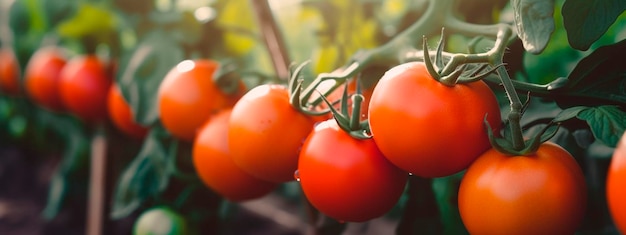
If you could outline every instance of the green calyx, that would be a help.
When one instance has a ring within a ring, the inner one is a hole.
[[[218,86],[221,91],[227,94],[231,95],[236,94],[239,89],[239,84],[241,80],[241,77],[239,73],[237,73],[237,67],[235,63],[226,62],[221,64],[214,73],[212,78],[214,83]]]
[[[367,120],[362,121],[360,120],[361,110],[361,105],[364,100],[365,99],[361,93],[361,86],[357,83],[356,93],[350,96],[347,94],[347,85],[345,83],[340,104],[340,110],[337,110],[322,94],[321,97],[328,106],[333,115],[334,118],[341,129],[345,131],[351,136],[358,139],[367,139],[372,137],[371,132],[369,128],[369,124]],[[352,100],[352,111],[350,114],[348,100]]]
[[[495,71],[504,64],[499,64],[495,66],[491,66],[488,64],[489,60],[489,55],[469,54],[448,54],[448,64],[444,63],[444,56],[443,45],[445,44],[444,29],[442,28],[441,37],[436,49],[436,53],[434,57],[434,61],[431,59],[426,36],[423,36],[423,61],[430,75],[439,82],[447,86],[453,86],[459,83],[468,83],[480,80],[486,77]],[[476,39],[473,44],[469,44],[470,52],[474,51],[473,49]],[[470,69],[468,69],[470,63],[478,63]],[[486,72],[482,72],[489,67],[491,67]]]
[[[302,71],[307,64],[311,61],[307,61],[291,69],[288,84],[290,99],[290,103],[293,108],[307,115],[314,116],[318,116],[327,114],[332,111],[330,109],[320,110],[315,110],[315,107],[321,102],[325,95],[329,94],[342,84],[341,81],[344,81],[348,79],[335,78],[321,79],[315,79],[305,90],[303,87],[303,80],[300,76]],[[320,95],[321,97],[313,101],[309,102],[313,93],[318,91],[316,89],[325,80],[334,80],[336,81],[335,85],[323,94]]]
[[[561,123],[551,121],[547,125],[542,128],[540,132],[533,137],[524,141],[523,144],[523,148],[516,148],[510,139],[511,139],[510,132],[505,132],[505,137],[499,137],[494,134],[492,128],[487,120],[487,116],[485,116],[484,123],[487,130],[489,140],[493,148],[502,153],[513,156],[520,156],[531,155],[535,153],[538,149],[541,144],[547,141],[553,137],[557,132]],[[504,130],[508,129],[508,122],[506,122]]]

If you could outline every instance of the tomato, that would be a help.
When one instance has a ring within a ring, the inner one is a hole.
[[[269,193],[275,189],[277,184],[268,182],[254,177],[240,169],[232,160],[228,146],[228,123],[231,112],[230,108],[222,111],[221,111],[209,120],[199,131],[193,145],[193,164],[201,180],[209,187],[230,201],[237,202],[261,197]]]
[[[21,88],[20,79],[21,73],[19,64],[14,51],[11,48],[8,47],[4,48],[0,48],[0,91],[12,95],[17,95],[21,93]]]
[[[148,129],[134,121],[134,116],[131,108],[127,102],[124,98],[117,84],[113,84],[109,90],[108,96],[108,100],[107,104],[109,117],[117,128],[126,134],[132,137],[139,138],[143,138],[147,133]]]
[[[109,89],[112,83],[112,79],[108,72],[105,64],[96,55],[86,55],[76,57],[70,60],[61,72],[60,89],[61,98],[65,107],[71,112],[83,120],[90,122],[101,120],[107,117],[107,100]]]
[[[555,144],[546,142],[541,145],[535,154],[524,156],[508,156],[493,149],[488,150],[469,167],[461,181],[458,196],[458,205],[462,220],[470,234],[573,234],[583,219],[587,198],[585,181],[583,173],[575,160],[566,150]]]
[[[183,235],[188,234],[189,229],[185,218],[168,207],[160,207],[154,207],[142,213],[135,222],[133,229],[133,235]]]
[[[614,222],[618,229],[622,233],[626,233],[626,155],[626,133],[624,133],[613,154],[608,171],[606,186],[607,201],[610,212]]]
[[[25,89],[29,96],[38,104],[47,109],[54,111],[62,111],[64,108],[61,99],[60,90],[61,71],[65,66],[67,61],[66,56],[61,49],[54,47],[45,47],[36,51],[31,57],[25,70]]]
[[[233,95],[229,95],[221,91],[219,87],[213,82],[213,76],[219,66],[218,62],[211,60],[201,59],[203,60],[186,60],[181,62],[166,75],[159,88],[158,93],[158,107],[160,119],[164,127],[173,135],[187,141],[192,141],[194,138],[198,129],[204,124],[211,115],[219,111],[220,109],[232,107],[245,90],[242,82],[240,85],[240,92]]]
[[[294,180],[293,174],[297,167],[299,151],[304,140],[313,128],[314,121],[304,114],[293,108],[289,103],[289,92],[285,86],[272,84],[265,84],[253,88],[240,99],[234,106],[229,123],[228,138],[231,155],[235,163],[245,171],[254,176],[267,181],[278,183]]]
[[[491,146],[483,123],[486,115],[489,123],[495,131],[499,130],[501,123],[499,106],[493,93],[487,85],[481,81],[465,84],[458,84],[452,87],[441,84],[432,78],[428,72],[423,62],[411,62],[394,67],[387,71],[379,81],[373,91],[369,106],[369,118],[372,135],[381,151],[392,163],[404,170],[421,177],[439,177],[451,175],[467,168],[471,162]]]
[[[313,131],[307,138],[300,153],[297,174],[303,191],[306,197],[315,208],[332,218],[342,221],[361,222],[382,216],[396,204],[404,190],[408,176],[408,174],[391,164],[382,154],[377,147],[373,139],[356,139],[340,128],[334,118],[317,124]]]

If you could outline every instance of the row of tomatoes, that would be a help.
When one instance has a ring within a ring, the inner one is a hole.
[[[123,97],[118,86],[112,81],[115,65],[108,63],[95,55],[82,55],[70,58],[64,50],[53,46],[40,48],[32,55],[24,71],[24,79],[23,86],[20,82],[21,71],[15,55],[11,49],[3,48],[0,52],[0,89],[5,93],[13,95],[20,95],[24,93],[37,104],[50,111],[57,112],[70,112],[86,122],[93,123],[100,121],[107,117],[121,130],[133,137],[143,137],[147,132],[147,128],[140,126],[133,121],[130,107]]]
[[[423,63],[400,64],[386,72],[366,98],[371,139],[356,139],[340,128],[335,120],[305,115],[290,106],[290,92],[286,86],[274,84],[256,86],[238,98],[238,93],[222,106],[190,106],[187,112],[175,112],[182,117],[197,114],[200,107],[213,107],[212,112],[216,115],[206,114],[204,124],[197,124],[197,133],[187,132],[193,140],[193,160],[199,176],[210,187],[231,201],[241,201],[260,197],[272,191],[278,184],[297,179],[305,195],[312,205],[325,214],[340,221],[366,221],[383,215],[395,205],[404,190],[409,173],[420,177],[441,177],[451,175],[467,169],[459,191],[459,208],[463,220],[470,233],[564,234],[573,233],[581,222],[586,204],[586,189],[583,174],[573,157],[564,148],[546,142],[535,155],[510,157],[491,149],[483,123],[484,117],[497,131],[500,126],[500,109],[491,89],[481,82],[449,87],[436,82],[428,73]],[[180,66],[167,76],[160,89],[160,94],[180,90],[185,80],[208,82],[212,69],[201,73],[202,62],[185,61],[191,66]],[[166,128],[176,135],[176,121],[168,127],[165,112],[166,108],[160,106],[160,114]],[[183,87],[197,87],[184,94],[200,92],[202,86],[209,87],[214,85],[197,83]]]
[[[166,75],[158,90],[158,109],[161,123],[174,136],[193,143],[193,162],[198,175],[206,185],[229,200],[236,202],[260,197],[270,192],[281,183],[298,179],[307,199],[320,211],[333,218],[343,221],[365,221],[381,216],[397,203],[410,174],[421,177],[443,177],[466,170],[458,194],[459,210],[464,223],[471,233],[570,234],[575,231],[583,216],[587,198],[583,174],[573,157],[564,148],[545,142],[534,155],[523,156],[507,156],[491,148],[483,124],[485,118],[496,131],[501,127],[500,109],[492,91],[482,82],[445,86],[435,81],[428,73],[423,63],[416,62],[403,64],[390,69],[367,94],[365,106],[373,139],[356,139],[340,128],[335,120],[305,115],[290,106],[290,93],[286,86],[275,84],[264,84],[248,90],[241,82],[238,90],[228,95],[217,86],[213,77],[221,64],[210,60],[188,60],[180,63]],[[82,56],[66,60],[62,53],[53,48],[45,48],[34,54],[25,70],[25,92],[42,106],[53,111],[70,111],[86,121],[93,121],[106,115],[108,103],[110,117],[122,131],[138,137],[145,135],[146,128],[134,123],[130,109],[111,80],[110,71],[96,56]],[[12,87],[6,67],[0,67],[0,88],[7,93],[14,92]],[[625,193],[618,189],[609,192],[609,199]],[[609,186],[621,183],[612,176]]]

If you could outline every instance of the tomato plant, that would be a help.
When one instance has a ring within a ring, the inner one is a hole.
[[[229,123],[228,132],[228,138],[229,148],[234,162],[245,171],[258,178],[272,182],[280,183],[294,180],[293,174],[297,167],[299,151],[305,138],[313,128],[314,121],[306,115],[299,112],[290,105],[289,98],[289,91],[285,86],[272,84],[264,84],[256,87],[247,92],[234,106]]]
[[[195,170],[202,181],[210,188],[229,200],[235,202],[258,198],[263,196],[275,189],[277,185],[254,177],[242,170],[233,162],[228,145],[228,122],[232,111],[228,109],[219,112],[209,119],[200,129],[198,134],[193,143],[193,162]]]
[[[226,93],[214,82],[216,78],[216,72],[221,65],[216,61],[203,59],[204,60],[186,60],[181,62],[167,73],[158,90],[158,110],[160,119],[165,128],[175,136],[187,141],[192,141],[201,125],[213,114],[215,114],[218,110],[232,106],[237,100],[245,89],[242,83],[239,87],[239,91],[232,95]]]
[[[8,47],[2,47],[0,50],[0,91],[12,95],[17,95],[22,93],[22,87],[20,79],[21,75],[21,70],[14,51]]]
[[[330,217],[341,221],[360,222],[370,220],[381,216],[388,212],[397,202],[401,195],[407,182],[408,174],[396,167],[386,160],[372,139],[357,140],[339,127],[333,118],[316,125],[314,129],[305,141],[299,156],[297,176],[306,197],[314,207]]]
[[[28,1],[0,0],[0,46],[14,52],[9,59],[0,58],[0,169],[12,169],[11,156],[5,157],[5,148],[59,156],[58,168],[51,177],[44,218],[52,219],[64,209],[89,196],[85,189],[103,186],[87,175],[89,170],[118,180],[112,193],[111,215],[102,227],[156,205],[187,219],[185,228],[200,234],[242,234],[241,218],[270,217],[261,221],[294,233],[340,234],[362,225],[360,232],[382,234],[551,233],[612,234],[621,231],[619,210],[604,206],[619,207],[620,182],[609,164],[619,165],[618,139],[626,126],[626,98],[624,65],[626,16],[623,0],[563,0],[551,1],[511,0],[265,1],[230,0],[196,1]],[[83,58],[83,66],[66,60],[65,52]],[[108,118],[113,123],[95,128],[89,123]],[[119,138],[109,126],[138,139]],[[94,62],[96,54],[112,62]],[[2,67],[14,59],[19,66]],[[69,70],[82,71],[66,79]],[[10,93],[23,88],[24,96]],[[95,197],[88,205],[98,205],[99,198]],[[85,92],[84,87],[103,88]],[[104,158],[107,164],[95,164]]]
[[[90,122],[106,119],[108,117],[107,110],[107,99],[109,90],[112,83],[112,79],[107,69],[107,66],[101,59],[94,55],[82,55],[74,58],[70,60],[61,72],[59,88],[62,101],[67,110],[84,120]]]
[[[170,208],[160,206],[162,207],[154,207],[147,210],[140,215],[135,222],[133,229],[133,235],[152,235],[156,234],[171,235],[181,235],[188,234],[189,231],[186,219]]]
[[[500,127],[500,109],[493,93],[487,85],[481,81],[464,84],[457,84],[451,87],[436,81],[428,72],[424,63],[415,62],[400,65],[387,71],[373,91],[369,107],[369,115],[372,134],[381,151],[390,161],[402,169],[416,175],[424,177],[439,177],[454,174],[468,167],[471,162],[490,147],[486,132],[482,124],[485,117],[493,127]]]
[[[37,103],[43,107],[55,111],[59,111],[65,109],[61,96],[61,71],[65,66],[67,61],[66,56],[60,48],[52,47],[45,47],[37,50],[31,57],[25,70],[25,89],[29,96]]]
[[[109,117],[116,127],[123,132],[128,135],[137,138],[141,138],[145,136],[148,132],[148,128],[141,125],[135,122],[133,113],[129,105],[124,98],[121,93],[117,84],[114,84],[109,88],[107,102],[108,113]]]
[[[626,181],[626,132],[622,137],[612,156],[612,159],[609,167],[606,185],[606,190],[607,200],[611,215],[619,231],[623,233],[626,232],[626,190],[623,185]]]
[[[462,179],[458,195],[459,210],[464,224],[471,234],[492,234],[496,233],[513,234],[573,234],[580,225],[586,208],[587,198],[585,179],[583,174],[575,159],[564,149],[557,145],[548,142],[541,145],[535,154],[524,156],[508,156],[493,149],[487,151],[474,162],[469,168]]]

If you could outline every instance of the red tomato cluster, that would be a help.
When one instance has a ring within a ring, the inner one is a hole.
[[[422,62],[411,62],[389,69],[374,87],[363,91],[360,120],[368,119],[373,139],[356,139],[328,116],[312,117],[290,105],[291,91],[285,85],[262,84],[247,91],[241,80],[234,94],[225,93],[216,82],[221,63],[206,59],[181,61],[164,78],[157,92],[158,115],[165,129],[174,136],[193,144],[192,161],[198,176],[205,185],[228,200],[238,202],[259,198],[273,191],[280,183],[298,180],[305,196],[315,208],[332,218],[342,221],[360,222],[383,216],[397,203],[404,190],[409,174],[428,178],[448,176],[466,170],[458,194],[459,211],[466,228],[473,234],[572,234],[581,221],[586,205],[586,188],[582,172],[572,156],[563,148],[551,143],[543,143],[535,154],[523,156],[508,156],[491,148],[484,124],[485,118],[496,133],[501,127],[500,108],[491,89],[482,81],[446,86],[435,80]],[[86,122],[97,122],[109,118],[115,126],[128,135],[143,138],[149,129],[135,122],[133,110],[112,78],[107,64],[94,55],[86,55],[70,58],[59,48],[46,47],[34,54],[25,70],[24,90],[36,103],[49,110],[57,112],[70,112]],[[614,156],[607,183],[607,195],[613,217],[621,230],[626,229],[621,202],[625,191],[619,186],[624,170],[620,169],[626,141],[622,140]],[[0,90],[15,95],[20,93],[19,68],[13,52],[2,50],[0,54]],[[343,89],[339,88],[326,97],[332,102],[342,99]],[[355,93],[357,80],[349,79],[347,93],[351,96]],[[329,108],[321,103],[319,109]]]
[[[24,74],[24,90],[27,96],[43,108],[55,112],[68,112],[89,123],[101,122],[110,119],[117,128],[128,135],[139,138],[144,137],[148,129],[135,122],[131,108],[119,91],[118,87],[114,83],[110,70],[110,65],[95,55],[82,55],[71,58],[62,48],[51,46],[39,48],[28,61]],[[0,65],[0,88],[4,92],[11,94],[18,94],[21,90],[19,79],[19,67],[12,52],[3,49],[1,55],[3,61]]]

